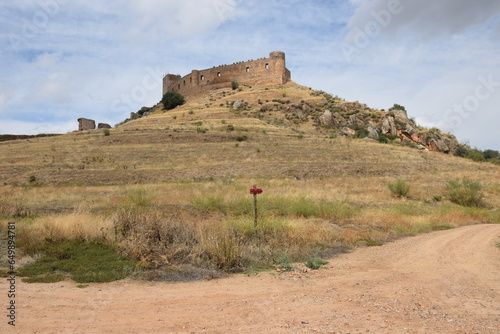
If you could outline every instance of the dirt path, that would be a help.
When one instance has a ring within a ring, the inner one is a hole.
[[[127,280],[108,284],[93,284],[81,290],[72,282],[52,284],[26,284],[18,281],[18,310],[15,330],[6,324],[5,315],[1,316],[0,333],[231,333],[235,332],[248,333],[500,333],[500,249],[494,245],[500,240],[500,225],[475,225],[403,239],[380,247],[364,248],[332,259],[325,269],[303,273],[298,272],[275,274],[266,273],[250,277],[239,275],[224,279],[190,283],[148,283]],[[7,291],[6,281],[2,278],[0,291]],[[6,304],[6,298],[2,292],[2,305]]]

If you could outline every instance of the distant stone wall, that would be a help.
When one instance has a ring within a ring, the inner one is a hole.
[[[0,135],[0,142],[5,141],[17,140],[26,139],[30,139],[44,137],[60,136],[62,134],[47,134],[27,135],[15,135],[7,134],[5,135]]]
[[[96,128],[96,125],[94,120],[83,118],[78,118],[79,128],[78,126],[78,131],[93,130]]]
[[[189,74],[183,77],[177,75],[167,74],[163,79],[163,94],[169,91],[179,92],[184,95],[201,92],[207,90],[230,87],[233,80],[241,84],[284,84],[291,80],[291,72],[286,68],[285,59],[285,53],[280,51],[273,51],[268,58],[264,58],[242,62],[235,63],[231,65],[223,65],[209,69],[201,70],[194,70]]]

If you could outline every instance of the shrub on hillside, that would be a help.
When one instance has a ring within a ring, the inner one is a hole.
[[[391,192],[394,196],[401,197],[406,197],[408,194],[410,190],[410,185],[406,182],[404,180],[398,179],[393,183],[389,183],[388,186]]]
[[[169,110],[174,108],[180,105],[184,104],[185,100],[184,96],[176,92],[168,92],[163,95],[163,97],[161,101],[162,102],[164,106],[163,110]]]
[[[478,180],[471,180],[467,178],[463,178],[461,182],[459,179],[453,179],[448,181],[446,188],[448,191],[451,201],[457,204],[464,206],[475,207],[479,207],[482,205],[482,201],[483,195],[481,191],[482,190],[482,186]]]

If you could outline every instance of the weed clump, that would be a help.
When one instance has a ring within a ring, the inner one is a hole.
[[[329,262],[320,258],[309,258],[305,264],[308,268],[315,270],[319,269],[322,265],[325,265]]]
[[[399,197],[407,197],[410,190],[410,186],[406,181],[399,179],[394,182],[388,184],[389,189],[394,196]]]

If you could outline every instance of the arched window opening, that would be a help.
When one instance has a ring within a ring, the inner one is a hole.
[[[201,75],[201,80],[203,81],[205,79],[204,75]]]
[[[221,76],[221,72],[217,72],[217,77],[220,77]]]
[[[250,67],[246,67],[246,72],[250,72]]]
[[[268,70],[269,69],[269,65],[267,62],[265,65],[265,69]]]

